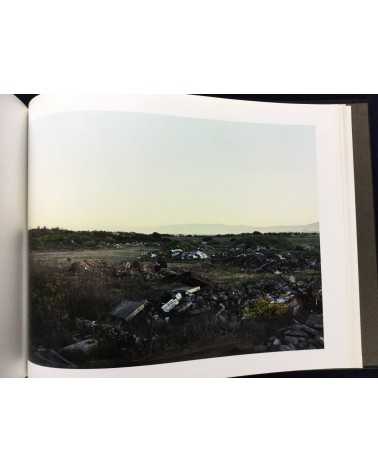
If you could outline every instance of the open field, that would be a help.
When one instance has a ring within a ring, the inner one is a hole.
[[[130,261],[143,257],[154,248],[152,247],[135,245],[137,246],[127,246],[120,249],[114,249],[110,248],[102,249],[83,249],[69,250],[53,251],[49,250],[43,251],[33,251],[32,254],[33,259],[38,261],[43,264],[47,264],[51,266],[64,267],[68,267],[72,262],[84,260],[103,260],[112,263],[117,263],[123,261]]]

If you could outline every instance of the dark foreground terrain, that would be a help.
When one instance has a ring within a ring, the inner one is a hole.
[[[321,291],[319,237],[316,233],[289,233],[271,234],[251,233],[235,235],[202,236],[96,232],[74,232],[57,229],[31,229],[31,359],[38,364],[57,367],[94,368],[143,365],[241,354],[323,348],[322,298]]]

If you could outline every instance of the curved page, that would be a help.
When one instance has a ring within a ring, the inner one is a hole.
[[[265,372],[361,366],[361,348],[352,148],[350,108],[343,106],[319,106],[254,103],[204,97],[168,96],[103,96],[37,97],[30,106],[30,168],[31,330],[30,375],[103,376],[232,376]]]

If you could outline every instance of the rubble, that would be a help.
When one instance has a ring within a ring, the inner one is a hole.
[[[146,300],[140,301],[136,301],[124,300],[113,310],[112,315],[113,317],[120,318],[125,321],[129,322],[130,321],[143,311],[146,306],[148,302]]]
[[[324,346],[322,315],[318,314],[311,314],[305,321],[301,322],[294,319],[290,326],[281,330],[277,335],[270,338],[266,346],[266,351],[277,351],[309,349],[317,349],[325,347]]]
[[[91,268],[89,264],[85,261],[76,261],[71,264],[69,268],[69,271],[73,273],[86,272],[90,270]]]
[[[183,304],[179,307],[177,308],[177,312],[179,313],[183,313],[187,311],[194,306],[194,303],[191,301],[187,301],[187,302]]]
[[[53,349],[48,349],[40,347],[33,352],[33,358],[34,362],[40,363],[43,365],[50,365],[52,364],[57,367],[62,368],[76,368],[77,366],[73,363],[68,360],[56,351]]]
[[[113,272],[116,277],[121,277],[125,276],[129,274],[131,270],[131,263],[126,261],[127,262],[122,262],[115,267],[114,268]]]
[[[209,257],[204,251],[198,250],[194,250],[196,251],[184,252],[181,255],[181,259],[184,260],[194,260],[198,259],[203,260],[210,258]]]
[[[66,346],[62,349],[61,348],[61,353],[66,357],[71,360],[79,360],[89,356],[97,350],[98,346],[98,341],[95,339],[84,339],[86,340],[79,341],[73,344]]]
[[[174,298],[171,299],[160,307],[166,313],[168,313],[176,307],[180,302],[182,298],[182,297],[181,293],[177,293]]]
[[[200,291],[201,287],[199,286],[191,288],[187,290],[186,290],[185,294],[188,295],[192,295]]]
[[[51,325],[43,319],[44,333],[55,331],[61,340],[59,345],[64,347],[55,351],[41,350],[38,345],[33,347],[34,356],[40,363],[66,365],[88,365],[92,359],[119,359],[120,364],[126,365],[174,352],[180,357],[182,350],[188,352],[198,345],[205,351],[235,344],[234,350],[224,347],[225,352],[274,352],[307,349],[319,349],[323,348],[322,296],[320,278],[320,258],[315,248],[281,244],[273,245],[261,235],[256,237],[267,243],[255,245],[253,235],[212,237],[205,241],[195,236],[174,237],[166,246],[162,235],[154,246],[137,240],[137,236],[131,235],[129,240],[118,241],[116,233],[108,250],[117,249],[117,255],[108,260],[86,259],[75,261],[78,256],[74,255],[49,279],[54,282],[62,278],[64,290],[72,284],[72,292],[58,301],[63,304],[59,318]],[[44,301],[44,291],[41,296],[34,296],[35,303],[40,304]],[[123,260],[122,248],[131,252],[132,256]],[[106,248],[107,241],[104,235],[100,235]],[[49,311],[49,304],[38,312]],[[41,283],[41,292],[47,286]],[[57,291],[53,291],[51,296],[55,298]]]
[[[182,255],[184,251],[181,249],[172,249],[171,251],[170,249],[170,254],[172,258],[182,257],[180,256]]]

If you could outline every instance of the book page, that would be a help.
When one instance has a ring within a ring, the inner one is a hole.
[[[29,230],[31,257],[30,282],[30,376],[233,376],[267,372],[362,366],[350,108],[343,106],[318,106],[254,103],[203,97],[201,96],[105,96],[37,97],[30,106]]]
[[[0,221],[1,225],[0,240],[0,377],[26,377],[26,313],[25,309],[26,293],[26,208],[27,180],[26,182],[28,117],[27,109],[14,95],[0,95]]]

